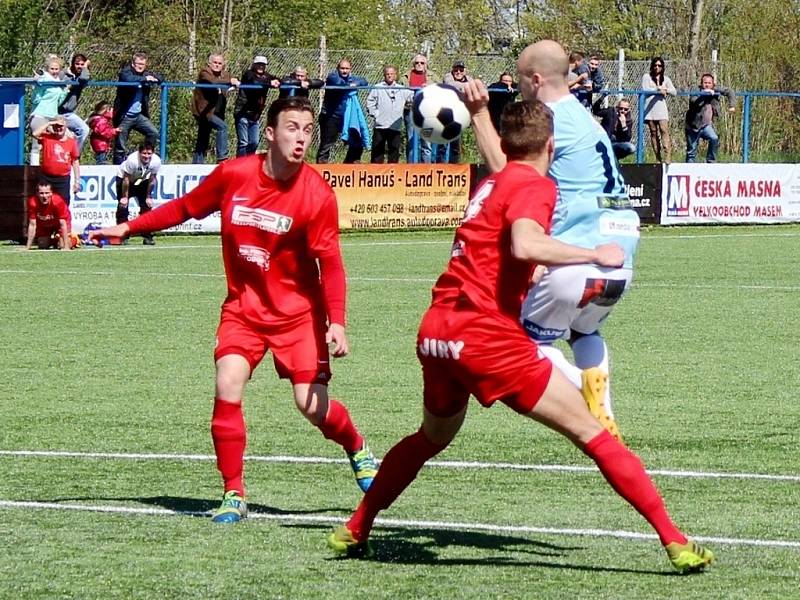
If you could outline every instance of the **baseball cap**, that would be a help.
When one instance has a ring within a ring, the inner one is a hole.
[[[458,68],[465,68],[465,64],[464,61],[459,60],[455,62],[454,62],[452,67],[453,69]]]
[[[258,55],[256,56],[255,56],[252,62],[254,64],[262,64],[266,65],[268,61],[266,57],[262,55]]]

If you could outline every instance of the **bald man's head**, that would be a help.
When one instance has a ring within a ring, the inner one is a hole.
[[[542,40],[526,47],[520,55],[517,62],[517,70],[521,78],[538,80],[537,86],[565,84],[569,68],[569,62],[568,57],[561,45],[553,40]],[[539,76],[534,78],[534,74]]]

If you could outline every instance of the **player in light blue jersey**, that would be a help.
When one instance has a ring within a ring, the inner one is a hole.
[[[589,248],[601,243],[615,242],[625,250],[625,265],[618,269],[599,268],[591,265],[576,265],[548,268],[530,291],[523,306],[521,321],[529,336],[539,344],[541,350],[581,389],[592,412],[615,437],[621,437],[613,416],[608,383],[609,363],[607,347],[598,329],[630,284],[634,257],[639,238],[639,217],[630,205],[609,138],[600,126],[569,91],[567,80],[569,65],[567,55],[559,44],[549,39],[528,45],[517,61],[520,91],[524,99],[537,99],[546,103],[554,112],[555,132],[555,158],[548,174],[558,183],[559,193],[552,226],[552,237],[568,243]],[[466,103],[473,115],[473,126],[480,149],[491,171],[502,169],[507,159],[500,148],[499,137],[487,115],[488,94],[479,80],[465,88]],[[575,365],[571,364],[553,344],[557,339],[568,339],[575,358]]]

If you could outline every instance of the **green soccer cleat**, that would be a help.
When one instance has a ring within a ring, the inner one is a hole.
[[[238,490],[230,490],[224,493],[222,503],[220,507],[214,514],[212,518],[212,522],[217,523],[235,523],[247,517],[247,505],[244,498]]]
[[[715,557],[712,551],[701,546],[691,540],[687,540],[686,544],[671,543],[666,545],[665,548],[672,565],[678,571],[683,574],[695,573],[703,571],[705,567],[713,562]]]
[[[366,493],[371,485],[377,472],[378,468],[377,461],[365,442],[361,449],[352,453],[348,453],[348,458],[359,488]]]
[[[591,413],[603,426],[609,433],[621,443],[624,443],[617,424],[605,409],[604,400],[608,379],[608,375],[601,369],[597,367],[585,369],[582,373],[582,385],[581,392]]]
[[[345,525],[336,527],[327,537],[327,544],[333,551],[339,555],[351,558],[368,558],[373,555],[373,551],[368,540],[361,542],[357,541],[353,536],[351,532]]]

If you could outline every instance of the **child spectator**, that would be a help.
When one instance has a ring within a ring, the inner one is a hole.
[[[93,113],[87,121],[91,131],[90,136],[90,143],[95,155],[96,164],[101,165],[107,164],[108,152],[111,150],[114,139],[119,132],[119,129],[112,126],[113,110],[112,105],[108,102],[102,101],[96,104]]]

